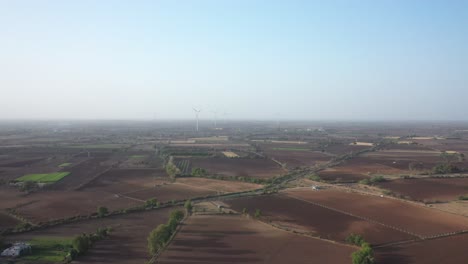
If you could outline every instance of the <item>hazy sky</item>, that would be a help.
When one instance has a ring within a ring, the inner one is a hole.
[[[227,111],[230,118],[271,119],[278,115],[283,119],[430,119],[468,120],[468,1],[393,0],[385,1],[327,1],[258,1],[252,0],[168,1],[38,0],[0,0],[0,119],[21,118],[123,119],[168,118],[193,118],[192,105],[202,105],[201,118],[212,118],[211,110]]]

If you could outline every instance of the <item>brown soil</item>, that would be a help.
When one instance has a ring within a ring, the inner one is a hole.
[[[376,249],[376,259],[377,263],[382,264],[438,264],[442,263],[447,264],[457,264],[466,263],[468,258],[468,252],[465,247],[468,243],[468,234],[456,236],[407,244],[398,246]]]
[[[158,201],[165,202],[173,200],[178,200],[217,194],[217,191],[203,188],[195,188],[192,186],[184,184],[180,184],[176,182],[177,183],[170,183],[144,189],[137,191],[124,194],[125,196],[141,200],[147,200],[151,198],[156,198]]]
[[[355,249],[354,247],[346,246],[297,235],[274,228],[266,224],[240,216],[220,215],[213,215],[209,216],[191,216],[174,240],[158,259],[159,263],[207,263],[267,263],[272,264],[281,263],[350,263],[350,255]]]
[[[286,191],[289,196],[327,206],[331,208],[369,219],[422,236],[428,236],[464,230],[468,230],[468,219],[464,217],[450,214],[411,203],[394,199],[348,192],[335,189],[330,189],[314,191],[309,188],[299,188]]]
[[[5,229],[14,227],[18,224],[21,222],[15,218],[11,217],[8,215],[1,212],[0,213],[0,231],[1,231]]]
[[[171,209],[163,209],[125,215],[95,219],[84,222],[79,222],[25,233],[13,236],[7,236],[6,240],[10,241],[27,240],[37,237],[73,237],[83,233],[94,233],[98,228],[111,227],[114,228],[109,237],[103,240],[96,242],[90,250],[83,256],[80,257],[72,263],[111,263],[122,264],[145,263],[150,257],[147,248],[147,237],[150,232],[160,224],[165,223],[169,217],[170,211],[177,208]]]
[[[176,183],[185,185],[200,189],[225,193],[232,192],[239,192],[251,190],[258,189],[262,187],[262,185],[243,182],[231,181],[216,180],[212,179],[200,178],[191,177],[189,178],[178,178]]]
[[[191,159],[192,168],[198,167],[206,169],[210,174],[216,174],[228,176],[243,177],[268,178],[271,178],[285,173],[278,164],[268,159],[263,159],[233,158],[201,158],[197,159]]]
[[[379,244],[411,239],[415,237],[399,231],[398,231],[345,214],[328,209],[283,195],[271,195],[258,197],[244,198],[227,201],[226,203],[232,206],[232,208],[241,213],[244,207],[252,214],[259,208],[262,213],[262,220],[274,223],[284,228],[310,233],[313,235],[341,242],[345,242],[346,237],[352,233],[361,235],[370,243],[375,244]]]
[[[447,201],[456,200],[461,195],[468,195],[468,178],[422,178],[420,179],[400,179],[379,183],[378,186],[393,192],[418,201]]]

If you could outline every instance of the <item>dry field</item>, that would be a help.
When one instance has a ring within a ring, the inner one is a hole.
[[[384,189],[389,190],[396,194],[402,195],[411,199],[419,201],[447,201],[456,200],[461,195],[468,195],[468,178],[421,178],[419,179],[400,179],[379,183],[378,186]]]
[[[317,151],[307,151],[272,149],[270,150],[265,150],[264,153],[269,157],[273,158],[286,165],[287,168],[303,167],[307,166],[308,167],[314,166],[318,164],[328,162],[332,157]]]
[[[466,263],[468,258],[468,252],[466,249],[466,245],[468,245],[468,234],[467,234],[457,236],[425,241],[385,248],[376,249],[376,261],[380,264],[438,264],[442,263],[445,264],[457,264]]]
[[[185,178],[178,178],[176,182],[178,184],[183,184],[191,187],[197,189],[197,188],[202,189],[224,193],[239,192],[251,190],[258,189],[262,187],[262,185],[250,183],[234,181],[230,182],[225,181],[221,180],[210,179],[202,178],[189,177]]]
[[[11,217],[8,215],[1,212],[0,213],[0,232],[5,229],[12,228],[16,226],[16,225],[20,223],[20,221],[15,218]]]
[[[125,193],[142,189],[152,187],[155,185],[160,184],[169,180],[169,178],[163,169],[158,169],[140,168],[138,169],[113,169],[102,174],[92,181],[87,184],[83,190],[89,190],[105,192],[117,194],[118,193]]]
[[[290,196],[304,201],[322,205],[337,210],[403,230],[421,237],[436,235],[464,230],[468,230],[468,218],[447,213],[437,210],[415,204],[394,199],[381,197],[372,195],[366,195],[338,190],[334,188],[318,191],[314,191],[309,188],[298,188],[285,191]]]
[[[147,237],[150,231],[157,227],[158,225],[166,222],[170,213],[171,209],[163,209],[125,215],[95,219],[84,222],[80,222],[68,224],[6,237],[5,239],[9,241],[27,240],[39,237],[73,237],[83,233],[94,233],[98,228],[111,227],[114,228],[109,237],[96,243],[85,255],[72,262],[73,263],[107,263],[124,264],[145,263],[150,257],[147,248]]]
[[[170,245],[157,261],[164,264],[169,263],[173,264],[184,263],[267,263],[271,264],[282,263],[350,263],[350,253],[356,250],[354,247],[337,244],[297,235],[274,228],[266,224],[240,216],[224,215],[216,215],[202,216],[191,216]]]
[[[52,191],[50,192],[42,192],[34,193],[24,197],[18,197],[15,208],[18,214],[35,223],[75,216],[78,215],[85,215],[95,213],[98,206],[106,206],[110,211],[120,209],[141,205],[141,202],[131,199],[116,196],[116,195],[109,193],[93,191]]]
[[[242,177],[263,178],[261,179],[271,178],[285,173],[278,164],[268,159],[264,159],[258,158],[259,159],[239,158],[234,159],[228,158],[198,158],[200,159],[193,158],[191,161],[192,168],[198,167],[206,169],[209,174],[214,174],[227,176]]]
[[[291,230],[295,230],[301,232],[324,238],[342,242],[352,233],[361,235],[370,243],[375,244],[373,245],[412,239],[416,238],[405,233],[395,230],[345,214],[325,208],[300,200],[283,195],[271,195],[267,196],[242,198],[226,201],[234,210],[241,212],[245,207],[252,215],[256,209],[260,209],[262,213],[261,219],[267,222],[271,222],[278,226]]]
[[[174,200],[188,199],[195,197],[201,197],[209,195],[214,195],[219,193],[219,191],[212,189],[200,187],[196,187],[186,184],[176,182],[174,183],[164,183],[161,185],[156,186],[135,191],[122,194],[122,196],[141,201],[144,201],[149,199],[154,198],[161,202],[168,202]]]

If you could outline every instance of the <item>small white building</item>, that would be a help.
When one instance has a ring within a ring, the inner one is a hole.
[[[3,257],[18,257],[22,255],[31,253],[31,245],[23,242],[18,242],[16,243],[15,243],[10,247],[4,250],[0,255]]]
[[[314,190],[318,190],[322,189],[322,187],[317,185],[313,185],[312,188]]]

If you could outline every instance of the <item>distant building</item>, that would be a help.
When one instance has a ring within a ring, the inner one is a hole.
[[[318,190],[322,189],[322,187],[317,185],[313,185],[312,188],[314,190]]]
[[[25,254],[30,254],[31,252],[31,245],[23,242],[18,242],[16,243],[15,243],[10,247],[4,250],[0,255],[3,257],[18,257]]]

